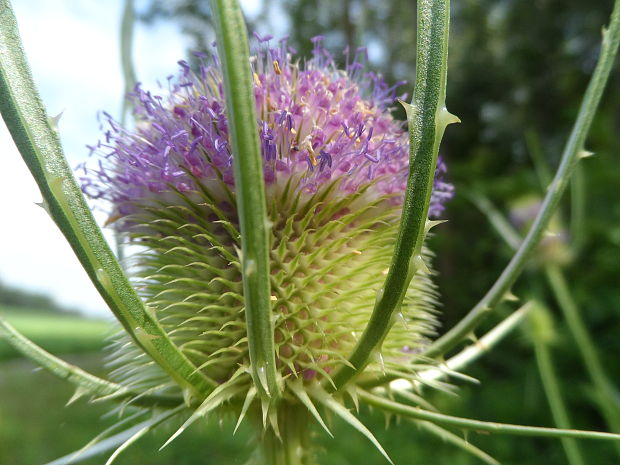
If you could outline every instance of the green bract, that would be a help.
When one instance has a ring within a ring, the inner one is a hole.
[[[409,140],[385,111],[393,89],[345,81],[358,72],[353,68],[344,73],[327,67],[319,48],[313,66],[304,69],[276,50],[251,63],[241,10],[235,1],[213,0],[212,9],[218,35],[219,70],[199,69],[193,81],[189,65],[166,103],[135,90],[145,111],[132,132],[115,125],[108,137],[116,157],[99,174],[100,184],[83,186],[91,196],[103,196],[112,202],[111,221],[136,249],[128,261],[131,285],[103,238],[64,159],[56,132],[43,110],[23,55],[12,11],[7,0],[0,0],[0,110],[18,147],[40,187],[48,210],[124,329],[116,343],[111,382],[97,378],[44,352],[0,319],[0,334],[25,354],[79,387],[77,393],[120,403],[122,411],[132,411],[127,421],[142,421],[119,433],[115,427],[101,434],[107,446],[120,445],[108,463],[133,442],[165,421],[185,421],[170,441],[200,417],[230,415],[253,422],[259,430],[253,463],[267,465],[308,465],[315,462],[308,426],[311,417],[330,434],[328,417],[339,417],[367,437],[388,458],[387,454],[350,409],[362,403],[419,423],[423,428],[470,451],[489,464],[495,461],[441,426],[526,435],[620,439],[615,434],[497,424],[436,414],[420,394],[425,385],[435,386],[474,359],[518,323],[530,306],[514,314],[476,343],[443,363],[443,356],[475,330],[484,315],[505,298],[546,229],[578,160],[588,154],[583,146],[620,41],[620,0],[616,2],[609,30],[604,33],[602,52],[559,168],[530,231],[498,281],[466,318],[434,343],[436,294],[430,278],[430,253],[424,246],[430,228],[438,222],[427,219],[442,193],[449,196],[449,186],[437,177],[439,144],[446,126],[458,120],[445,109],[449,1],[419,0],[418,5],[416,84],[412,104],[406,104]],[[608,385],[597,364],[592,373],[602,387]],[[289,83],[296,88],[290,103],[282,90]],[[561,291],[564,286],[553,268],[549,277]],[[543,367],[550,364],[544,347],[539,347]],[[587,337],[579,338],[582,347],[592,346]],[[554,405],[561,421],[563,405]],[[167,118],[148,118],[159,111]],[[57,463],[75,462],[70,455]],[[578,318],[572,325],[581,332]]]

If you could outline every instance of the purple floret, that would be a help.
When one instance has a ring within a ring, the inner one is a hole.
[[[346,71],[338,70],[331,55],[322,46],[320,37],[313,38],[313,56],[303,64],[292,59],[292,51],[283,39],[274,47],[269,46],[270,36],[258,37],[259,47],[252,61],[257,118],[257,125],[264,165],[265,183],[285,182],[292,176],[300,176],[302,190],[311,193],[330,180],[341,178],[339,187],[344,194],[351,193],[370,182],[376,195],[390,195],[393,202],[401,202],[406,187],[408,168],[408,135],[402,123],[391,116],[389,107],[395,103],[397,86],[388,86],[380,75],[364,71],[365,50],[357,49],[351,61],[347,58]],[[109,128],[105,133],[105,139],[89,149],[102,157],[97,167],[88,169],[82,180],[83,191],[92,198],[104,198],[112,203],[115,215],[124,216],[137,210],[141,203],[153,199],[172,188],[185,192],[196,190],[198,181],[206,186],[220,181],[234,188],[232,160],[219,61],[216,54],[208,56],[200,54],[200,68],[195,73],[186,61],[179,61],[181,71],[177,77],[168,77],[168,90],[161,97],[145,90],[138,84],[129,96],[133,105],[136,122],[134,130],[125,130],[108,115],[104,114]],[[436,217],[442,213],[446,201],[453,196],[453,186],[444,179],[446,165],[440,157],[428,216]]]

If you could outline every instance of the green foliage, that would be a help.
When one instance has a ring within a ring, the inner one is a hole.
[[[487,87],[483,80],[492,77],[494,73],[479,73],[481,69],[493,69],[493,64],[523,60],[520,67],[505,66],[501,74],[488,87],[501,83],[496,97],[492,91],[488,91],[496,100],[472,103],[480,112],[471,119],[475,121],[477,117],[479,125],[474,136],[460,144],[447,144],[446,153],[453,156],[457,151],[465,153],[463,160],[469,163],[468,157],[479,157],[480,166],[495,163],[499,176],[480,179],[472,165],[477,169],[477,164],[454,162],[455,178],[473,184],[472,179],[478,179],[476,188],[487,191],[495,189],[499,192],[502,205],[507,205],[509,199],[518,192],[531,190],[531,178],[525,170],[510,171],[510,175],[519,182],[507,181],[503,176],[504,165],[496,161],[489,162],[492,153],[511,153],[518,161],[519,151],[515,149],[521,136],[519,131],[530,124],[536,124],[536,130],[542,132],[544,139],[550,141],[543,151],[558,148],[557,140],[563,118],[557,111],[558,107],[567,108],[567,114],[574,114],[583,86],[575,85],[574,101],[566,104],[558,98],[557,105],[549,109],[542,103],[550,94],[547,88],[538,89],[536,82],[530,81],[538,70],[528,68],[532,59],[531,50],[536,50],[537,42],[530,43],[528,38],[520,41],[512,39],[512,25],[526,24],[530,26],[531,11],[527,11],[516,2],[506,0],[487,5],[483,2],[467,2],[459,7],[458,14],[477,27],[462,30],[457,40],[462,40],[463,50],[470,51],[469,55],[457,55],[457,60],[462,59],[463,76],[474,82],[484,74],[481,87],[486,93]],[[84,207],[60,158],[56,157],[57,164],[51,170],[41,159],[41,150],[36,140],[28,131],[33,128],[43,135],[42,141],[52,148],[52,152],[58,152],[55,136],[43,122],[42,112],[18,46],[14,46],[3,58],[6,62],[2,69],[10,71],[3,75],[1,91],[6,98],[2,109],[8,124],[26,159],[30,164],[48,201],[50,212],[66,235],[102,293],[117,312],[121,320],[140,346],[144,348],[171,374],[178,375],[177,368],[181,367],[178,381],[188,386],[200,384],[200,389],[207,388],[202,394],[211,393],[196,414],[189,419],[188,424],[201,413],[205,413],[237,394],[240,387],[231,381],[229,386],[220,386],[212,391],[207,380],[195,379],[199,373],[189,359],[170,342],[154,317],[139,304],[132,292],[116,295],[117,287],[130,291],[122,273],[105,247],[95,241],[96,248],[92,251],[83,236],[90,231],[98,238],[96,229],[88,229],[92,222],[87,215],[75,219],[69,205],[77,206],[78,210]],[[603,43],[602,54],[603,58],[596,68],[594,75],[579,112],[579,117],[567,144],[558,173],[532,229],[528,234],[522,246],[496,283],[465,320],[461,320],[462,310],[469,305],[468,296],[475,295],[471,290],[479,286],[481,291],[489,285],[485,280],[492,275],[484,272],[475,274],[478,281],[471,287],[471,272],[462,282],[467,283],[468,289],[459,294],[460,282],[447,283],[446,288],[454,287],[458,292],[447,292],[459,299],[452,302],[457,310],[448,315],[447,321],[458,313],[460,324],[427,353],[433,356],[441,355],[443,351],[438,349],[450,349],[462,342],[463,338],[476,328],[482,316],[494,307],[504,298],[525,265],[525,260],[543,234],[547,221],[559,203],[560,197],[581,154],[585,153],[584,141],[605,82],[611,66],[614,50],[617,46],[619,19],[617,11],[612,24],[612,33]],[[268,367],[266,380],[255,374],[256,385],[263,386],[267,394],[274,394],[277,388],[273,346],[273,332],[272,323],[269,319],[269,294],[267,284],[268,268],[259,266],[259,274],[255,269],[257,261],[249,250],[256,247],[260,255],[264,255],[265,238],[264,229],[268,229],[265,219],[262,188],[245,191],[257,196],[254,201],[245,199],[244,188],[249,187],[250,183],[242,182],[240,192],[241,229],[244,239],[257,232],[256,240],[242,241],[243,251],[242,261],[247,262],[239,266],[244,270],[243,277],[245,286],[244,293],[249,300],[246,319],[249,327],[249,345],[255,367]],[[353,401],[362,400],[386,412],[417,419],[432,420],[451,427],[518,434],[532,434],[559,437],[577,437],[585,435],[578,432],[502,425],[447,416],[413,407],[406,406],[364,391],[352,392]],[[232,63],[233,75],[228,75],[228,95],[247,97],[249,84],[244,87],[243,82],[250,82],[242,72],[234,76],[235,69],[243,71],[247,56],[245,43],[241,40],[242,52],[234,50],[239,44],[232,39],[234,30],[244,26],[238,11],[236,17],[223,25],[218,23],[219,30],[224,33],[223,42],[230,42],[221,53],[225,65]],[[375,5],[368,9],[368,2],[344,1],[340,15],[335,15],[327,22],[333,25],[333,18],[341,18],[345,42],[351,46],[372,37],[372,20],[365,15],[374,8],[381,9]],[[541,17],[547,12],[552,21],[546,22],[537,17],[532,28],[535,32],[556,34],[544,43],[557,43],[557,37],[565,36],[574,39],[577,35],[571,22],[562,14],[555,14],[559,11],[566,11],[565,5],[561,8],[552,1],[542,1],[534,7]],[[444,244],[448,264],[471,259],[475,269],[479,270],[481,261],[476,255],[478,229],[473,227],[465,230],[465,242],[458,238],[438,239],[439,244]],[[374,436],[352,416],[343,405],[323,391],[311,392],[312,398],[325,406],[327,410],[342,418],[375,441]],[[379,327],[378,336],[366,346],[368,350],[358,358],[353,357],[358,369],[362,367],[375,347],[381,343],[384,334]],[[254,114],[246,111],[242,113],[237,125],[233,125],[233,146],[239,145],[234,129],[253,127]],[[589,221],[587,227],[580,223],[583,216],[574,210],[572,220],[585,239],[584,250],[587,250],[588,233],[594,236]],[[608,278],[614,273],[613,263],[603,257],[599,257],[591,265],[599,270],[611,270],[602,279]],[[555,86],[563,90],[572,86],[571,77],[579,73],[571,72],[567,81],[555,76],[548,82],[548,86]],[[601,221],[601,231],[608,241],[617,240],[618,232],[605,221]],[[355,28],[351,16],[352,4],[361,5],[362,27]],[[464,84],[468,92],[455,92],[455,98],[470,105],[476,93]],[[559,68],[563,65],[563,54],[541,53],[544,60],[557,59]],[[256,149],[256,137],[241,136],[242,147],[244,138],[249,151]],[[579,51],[584,42],[575,41],[566,45],[566,50]],[[582,296],[577,290],[576,295],[589,302],[593,288],[584,288]],[[439,143],[432,130],[433,124],[423,131],[421,136],[433,136],[433,145]],[[515,375],[517,368],[505,363],[504,369],[517,381],[521,381]],[[613,124],[608,124],[607,139],[617,142],[617,137],[613,130]],[[557,396],[549,387],[548,381],[550,376],[555,378],[555,374],[547,370],[546,385],[550,397]],[[392,27],[403,19],[393,12],[391,21],[385,21]],[[505,392],[518,392],[520,383],[514,383]],[[136,329],[133,324],[137,315],[139,324],[146,322],[146,332],[141,326]],[[246,206],[252,204],[256,207],[248,214],[244,214],[244,201]],[[455,244],[459,244],[465,255],[459,249],[452,257],[450,253]],[[244,168],[236,166],[236,177],[244,176]],[[269,416],[273,430],[278,436],[277,423]],[[252,273],[263,277],[250,285]],[[420,234],[422,217],[418,218],[418,227],[412,232]],[[255,166],[245,169],[245,174],[258,172]],[[544,294],[544,290],[534,283],[535,293]],[[531,117],[529,111],[538,111],[542,118]],[[7,42],[15,41],[10,26]],[[580,197],[583,188],[573,190],[575,197]],[[335,3],[325,7],[324,12],[337,7]],[[8,16],[1,18],[11,26],[12,19]],[[438,101],[433,102],[434,108],[444,100],[442,94]],[[549,365],[550,357],[545,356],[542,365]],[[425,159],[416,156],[413,161],[425,163]],[[516,90],[511,94],[509,84],[515,84]],[[575,210],[581,202],[578,198],[573,204]],[[498,395],[496,391],[491,397],[491,401],[496,401]],[[472,416],[479,417],[481,412],[477,408]],[[480,241],[480,248],[489,247],[484,241]],[[252,346],[252,340],[258,341],[256,351]],[[266,416],[270,409],[263,405],[263,412]],[[250,101],[246,97],[245,108],[251,107]],[[384,51],[393,45],[383,43]],[[617,297],[618,293],[611,290],[608,294]],[[454,215],[458,226],[459,222],[459,213]],[[111,261],[102,261],[100,257],[109,257]],[[553,407],[557,419],[558,404]],[[490,417],[495,418],[497,411],[492,411]],[[397,14],[407,6],[400,5]],[[377,330],[377,325],[371,324],[370,329]],[[299,2],[306,7],[312,2]],[[238,92],[230,91],[239,84]],[[390,70],[395,74],[400,71],[396,68]],[[230,9],[226,7],[220,11],[225,13]],[[244,122],[243,117],[249,118],[250,123]],[[446,56],[445,51],[435,56]],[[613,120],[613,116],[608,116],[608,123]],[[545,462],[550,463],[550,457],[545,457]],[[529,363],[525,361],[522,366],[529,367]],[[23,92],[25,86],[31,93]],[[382,11],[392,12],[389,7]],[[254,302],[259,302],[257,307],[252,306]],[[439,72],[434,72],[434,76],[439,77]],[[228,106],[236,109],[238,105],[232,105]],[[426,18],[420,17],[420,24]],[[494,372],[493,379],[499,378]],[[401,279],[404,274],[400,268]],[[115,280],[114,286],[109,280]],[[474,402],[468,406],[474,408]],[[216,19],[221,19],[216,12]],[[608,40],[613,37],[613,44]],[[413,108],[414,113],[420,109]],[[418,72],[422,71],[418,64]],[[499,407],[493,403],[494,409]],[[234,114],[230,119],[235,120]]]
[[[89,319],[74,315],[63,315],[51,313],[46,309],[40,310],[21,307],[11,307],[0,304],[0,316],[4,317],[23,334],[36,343],[52,353],[57,354],[90,352],[100,350],[106,345],[106,338],[111,335],[112,327],[110,323],[102,320]],[[6,342],[0,339],[0,360],[19,357],[18,353]]]

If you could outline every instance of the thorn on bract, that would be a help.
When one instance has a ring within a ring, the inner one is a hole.
[[[509,290],[505,292],[503,296],[503,300],[510,302],[518,302],[520,299],[510,290]]]
[[[250,276],[256,272],[256,264],[255,260],[251,259],[249,259],[244,262],[244,271],[246,276]]]
[[[62,185],[64,181],[66,178],[63,176],[58,176],[51,174],[51,178],[49,182],[49,185],[50,189],[56,197],[61,197],[63,196]]]
[[[78,386],[75,391],[73,395],[71,397],[67,402],[65,406],[69,406],[70,405],[85,395],[89,392],[88,390],[80,386]]]
[[[439,225],[447,222],[449,220],[427,220],[425,224],[425,228],[424,231],[426,235],[432,228],[433,228]]]
[[[448,125],[461,122],[460,118],[455,115],[451,113],[444,106],[439,112],[437,118],[437,125],[444,128]]]
[[[400,99],[396,100],[402,105],[405,110],[408,122],[409,121],[414,117],[417,108],[416,105],[413,105]]]
[[[62,111],[56,115],[48,118],[48,121],[50,126],[53,131],[58,132],[58,124],[64,112],[64,110]]]
[[[108,273],[103,269],[99,267],[96,271],[96,275],[97,279],[104,287],[108,289],[111,288],[112,284],[111,280]]]
[[[42,200],[41,202],[35,202],[35,206],[36,205],[44,210],[49,214],[51,214],[50,210],[49,205],[46,200]]]
[[[589,158],[595,154],[594,152],[590,151],[583,149],[585,150],[580,150],[577,155],[579,159]]]
[[[430,271],[421,255],[414,255],[413,260],[416,271],[419,271],[425,274],[430,274]]]
[[[182,391],[184,401],[185,405],[189,407],[192,403],[192,399],[194,398],[194,394],[192,390],[188,388],[184,388]]]

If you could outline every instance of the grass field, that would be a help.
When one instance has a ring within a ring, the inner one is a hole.
[[[65,407],[74,392],[71,386],[21,358],[0,340],[0,465],[41,465],[79,449],[117,420],[109,414],[111,404],[91,404],[85,398]],[[159,448],[174,431],[172,424],[146,437],[122,454],[115,465],[174,465],[245,464],[251,449],[251,431],[242,428],[233,438],[231,420],[214,417],[197,423],[160,453]],[[486,368],[479,367],[471,373],[483,380],[482,386],[461,385],[458,398],[428,391],[429,399],[442,411],[456,415],[499,421],[548,425],[547,407],[533,374],[524,370],[525,387],[520,397],[510,396],[514,389],[510,380],[498,378],[490,380],[484,372],[505,363],[501,357],[489,354],[485,360]],[[42,312],[26,312],[8,308],[0,308],[0,313],[28,336],[52,352],[93,373],[106,377],[101,350],[110,331],[110,325],[103,321],[89,320],[70,315],[60,315]],[[383,415],[364,411],[361,419],[376,435],[397,465],[477,465],[481,461],[405,422],[387,429]],[[464,435],[506,465],[529,463],[565,464],[559,441],[477,434],[455,431]],[[319,463],[323,465],[386,465],[386,461],[363,436],[335,419],[331,427],[336,439],[332,439],[317,428],[314,433],[322,447]],[[592,463],[607,464],[612,450],[610,445],[583,440],[584,450],[602,459]],[[101,465],[108,459],[109,453],[81,462],[87,465]],[[530,457],[544,457],[544,461],[529,461]]]
[[[69,385],[40,370],[32,370],[36,367],[28,361],[17,359],[0,363],[0,465],[41,465],[78,449],[114,422],[116,417],[106,416],[111,404],[89,404],[85,398],[65,407],[73,392]],[[170,425],[146,437],[122,454],[114,464],[123,465],[243,465],[251,452],[251,432],[246,426],[232,436],[233,423],[228,419],[212,418],[194,425],[164,450],[157,451],[174,430]],[[479,462],[427,435],[419,433],[413,425],[385,430],[383,416],[365,414],[362,420],[375,431],[382,443],[398,465],[475,465]],[[321,465],[387,465],[385,459],[359,434],[335,420],[332,429],[336,439],[332,439],[318,429],[314,431],[322,446]],[[100,358],[95,353],[69,357],[69,361],[98,374],[104,374]],[[112,451],[80,463],[87,465],[103,465]]]
[[[97,351],[104,347],[106,338],[113,332],[111,324],[103,320],[91,319],[69,314],[61,314],[43,310],[33,309],[26,309],[15,307],[0,306],[0,316],[4,317],[17,329],[32,340],[47,350],[55,354],[79,353]],[[0,339],[0,360],[4,360],[17,357],[20,355],[5,342]]]

